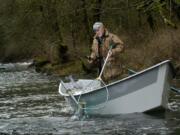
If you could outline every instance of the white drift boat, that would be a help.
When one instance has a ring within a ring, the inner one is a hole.
[[[83,79],[76,81],[72,86],[72,83],[65,83],[61,81],[59,87],[59,91],[60,95],[64,96],[67,101],[69,102],[71,107],[76,111],[80,109],[83,110],[87,114],[92,114],[109,115],[140,112],[145,112],[160,109],[167,109],[169,91],[170,87],[170,82],[174,75],[173,68],[169,60],[167,60],[160,63],[142,71],[136,73],[123,79],[104,86],[102,86],[101,82],[97,80],[87,80]]]

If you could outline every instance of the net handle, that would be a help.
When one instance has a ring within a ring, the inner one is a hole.
[[[97,79],[100,80],[102,80],[101,77],[103,73],[105,67],[108,59],[110,55],[112,48],[111,46],[110,48],[107,55],[104,63],[101,71]]]

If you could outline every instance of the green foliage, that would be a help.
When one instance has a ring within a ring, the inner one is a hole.
[[[152,13],[154,12],[156,14],[160,15],[162,18],[165,24],[169,25],[175,28],[177,27],[175,23],[173,22],[171,18],[172,10],[172,1],[166,0],[144,0],[139,3],[138,2],[137,9],[138,10],[139,10],[145,13],[147,13],[148,17],[148,18],[152,18],[151,19],[147,19],[147,21],[148,21],[151,28],[155,27],[151,24],[154,24],[150,21],[148,20],[153,20]]]
[[[180,4],[180,0],[175,0],[174,2],[178,4]]]
[[[50,65],[66,64],[71,60],[77,59],[89,54],[93,35],[92,26],[95,21],[98,20],[102,21],[109,30],[119,35],[125,43],[127,48],[136,48],[140,44],[148,42],[151,35],[150,27],[155,33],[157,29],[164,29],[166,23],[174,28],[179,21],[175,18],[179,15],[179,0],[171,0],[171,4],[169,0],[120,0],[73,0],[1,0],[0,10],[0,60],[8,61],[27,59],[37,57],[41,57],[46,58],[46,61],[50,62]]]

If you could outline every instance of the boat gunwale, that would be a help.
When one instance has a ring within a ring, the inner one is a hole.
[[[92,91],[88,91],[80,94],[72,94],[75,96],[83,95],[96,91],[98,91],[107,87],[109,87],[118,83],[120,83],[135,77],[140,75],[144,73],[145,72],[151,71],[152,70],[167,63],[169,64],[172,69],[173,73],[174,74],[175,74],[173,66],[170,61],[171,60],[166,60],[164,61],[159,63],[155,65],[140,71],[135,73],[136,74],[133,74],[124,78],[111,83],[100,88],[91,90]],[[71,95],[66,94],[62,92],[61,93],[60,86],[59,84],[59,93],[63,96],[68,97]]]

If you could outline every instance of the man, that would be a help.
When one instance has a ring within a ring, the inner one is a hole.
[[[103,65],[109,50],[111,48],[109,57],[105,66],[105,68],[103,72],[103,79],[106,81],[112,79],[119,76],[120,75],[122,71],[120,59],[120,54],[124,49],[123,43],[119,38],[119,37],[114,34],[108,32],[108,31],[104,26],[102,22],[97,22],[93,24],[93,29],[95,33],[92,46],[92,51],[88,61],[91,64],[96,64],[99,68],[99,74]]]

